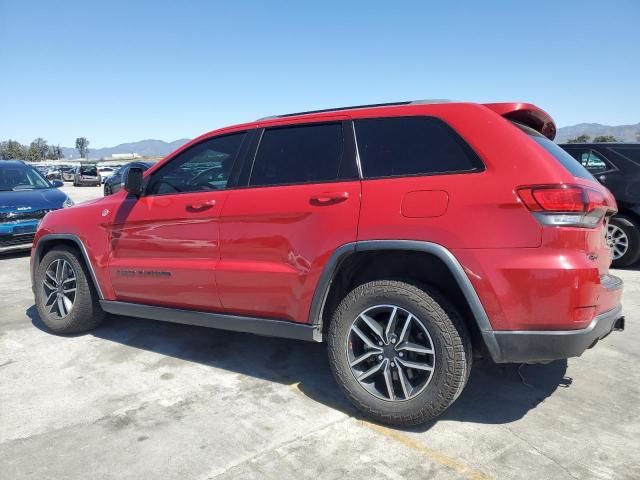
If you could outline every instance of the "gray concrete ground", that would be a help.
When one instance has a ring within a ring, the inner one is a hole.
[[[167,478],[171,479],[430,478],[640,479],[640,295],[640,270],[616,271],[627,283],[624,297],[627,331],[615,333],[580,358],[536,366],[497,366],[487,362],[477,362],[462,397],[438,420],[416,429],[398,430],[375,425],[359,417],[339,391],[330,374],[323,345],[277,339],[114,316],[90,334],[62,337],[47,333],[36,312],[29,286],[27,255],[0,257],[0,479]],[[100,189],[64,187],[77,201],[99,193]]]

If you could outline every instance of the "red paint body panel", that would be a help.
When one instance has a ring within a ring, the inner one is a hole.
[[[603,225],[593,228],[543,227],[517,197],[516,188],[525,185],[554,184],[578,184],[605,191],[597,182],[575,178],[544,150],[504,117],[527,124],[552,139],[556,128],[548,114],[533,105],[521,103],[500,104],[444,103],[355,109],[264,120],[214,131],[197,138],[144,173],[146,177],[197,142],[224,133],[285,124],[390,116],[432,115],[442,119],[461,135],[480,157],[486,168],[480,172],[272,187],[248,188],[127,200],[125,192],[46,215],[37,234],[36,242],[47,233],[69,233],[78,235],[86,247],[105,298],[307,322],[312,298],[322,271],[331,254],[344,243],[368,240],[416,240],[440,244],[451,251],[466,271],[495,330],[550,330],[583,328],[585,323],[575,322],[574,309],[593,306],[598,314],[619,305],[621,290],[609,292],[599,282],[608,271],[611,256],[603,238]],[[144,286],[117,270],[170,271],[172,277],[146,277]],[[187,212],[188,202],[216,200],[216,207],[201,213]]]
[[[306,322],[314,290],[325,263],[336,248],[346,243],[355,242],[360,204],[360,181],[321,184],[253,188],[230,191],[221,219],[221,250],[222,260],[217,269],[217,277],[222,303],[228,312]],[[334,201],[316,202],[328,194],[341,197]]]
[[[444,215],[448,207],[449,197],[447,192],[442,190],[420,190],[418,191],[412,191],[405,194],[402,200],[401,209],[401,213],[404,217],[411,218],[427,218],[438,217]]]
[[[227,190],[142,197],[138,199],[128,198],[119,192],[122,202],[112,215],[110,228],[108,268],[114,293],[119,300],[205,310],[222,310],[215,282],[216,267],[220,259],[218,218],[228,194]],[[205,202],[213,203],[212,208],[198,209]]]

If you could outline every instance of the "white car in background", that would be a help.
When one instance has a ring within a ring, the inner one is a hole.
[[[103,167],[98,167],[98,173],[101,179],[101,183],[104,184],[107,179],[112,176],[116,169],[110,166],[101,166]]]

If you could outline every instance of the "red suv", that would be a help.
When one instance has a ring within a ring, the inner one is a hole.
[[[622,281],[609,273],[611,254],[604,235],[609,217],[617,210],[613,197],[581,165],[554,143],[555,125],[547,113],[528,103],[481,104],[420,101],[325,110],[273,117],[214,131],[190,142],[145,172],[132,167],[125,176],[123,189],[111,196],[47,214],[36,235],[31,262],[36,305],[43,321],[55,333],[77,332],[96,327],[107,313],[328,343],[329,362],[339,385],[358,408],[376,420],[397,425],[419,424],[440,414],[459,396],[466,383],[474,356],[485,355],[497,362],[544,362],[578,355],[624,323],[620,308]]]

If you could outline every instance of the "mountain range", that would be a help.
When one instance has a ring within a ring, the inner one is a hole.
[[[640,142],[640,123],[632,125],[622,125],[616,126],[604,125],[596,123],[582,123],[577,125],[562,127],[557,129],[557,134],[555,140],[556,143],[563,143],[569,140],[585,134],[593,138],[597,136],[602,136],[613,135],[618,141],[631,142]]]
[[[560,144],[584,134],[592,138],[602,135],[612,135],[620,141],[633,142],[640,141],[640,124],[612,126],[595,123],[583,123],[575,125],[558,128],[555,141]],[[89,158],[98,159],[119,153],[136,153],[142,156],[161,157],[166,155],[186,143],[190,139],[180,139],[170,142],[159,140],[149,139],[136,142],[125,143],[112,147],[90,149]],[[65,158],[73,159],[79,157],[76,148],[62,147]]]
[[[136,153],[142,156],[149,157],[162,157],[173,151],[191,139],[179,139],[172,142],[167,142],[160,140],[149,139],[135,142],[120,144],[114,147],[98,148],[95,149],[89,148],[89,158],[94,159],[98,159],[119,153]],[[78,152],[75,148],[67,147],[62,147],[63,155],[68,159],[75,159],[79,158]]]

